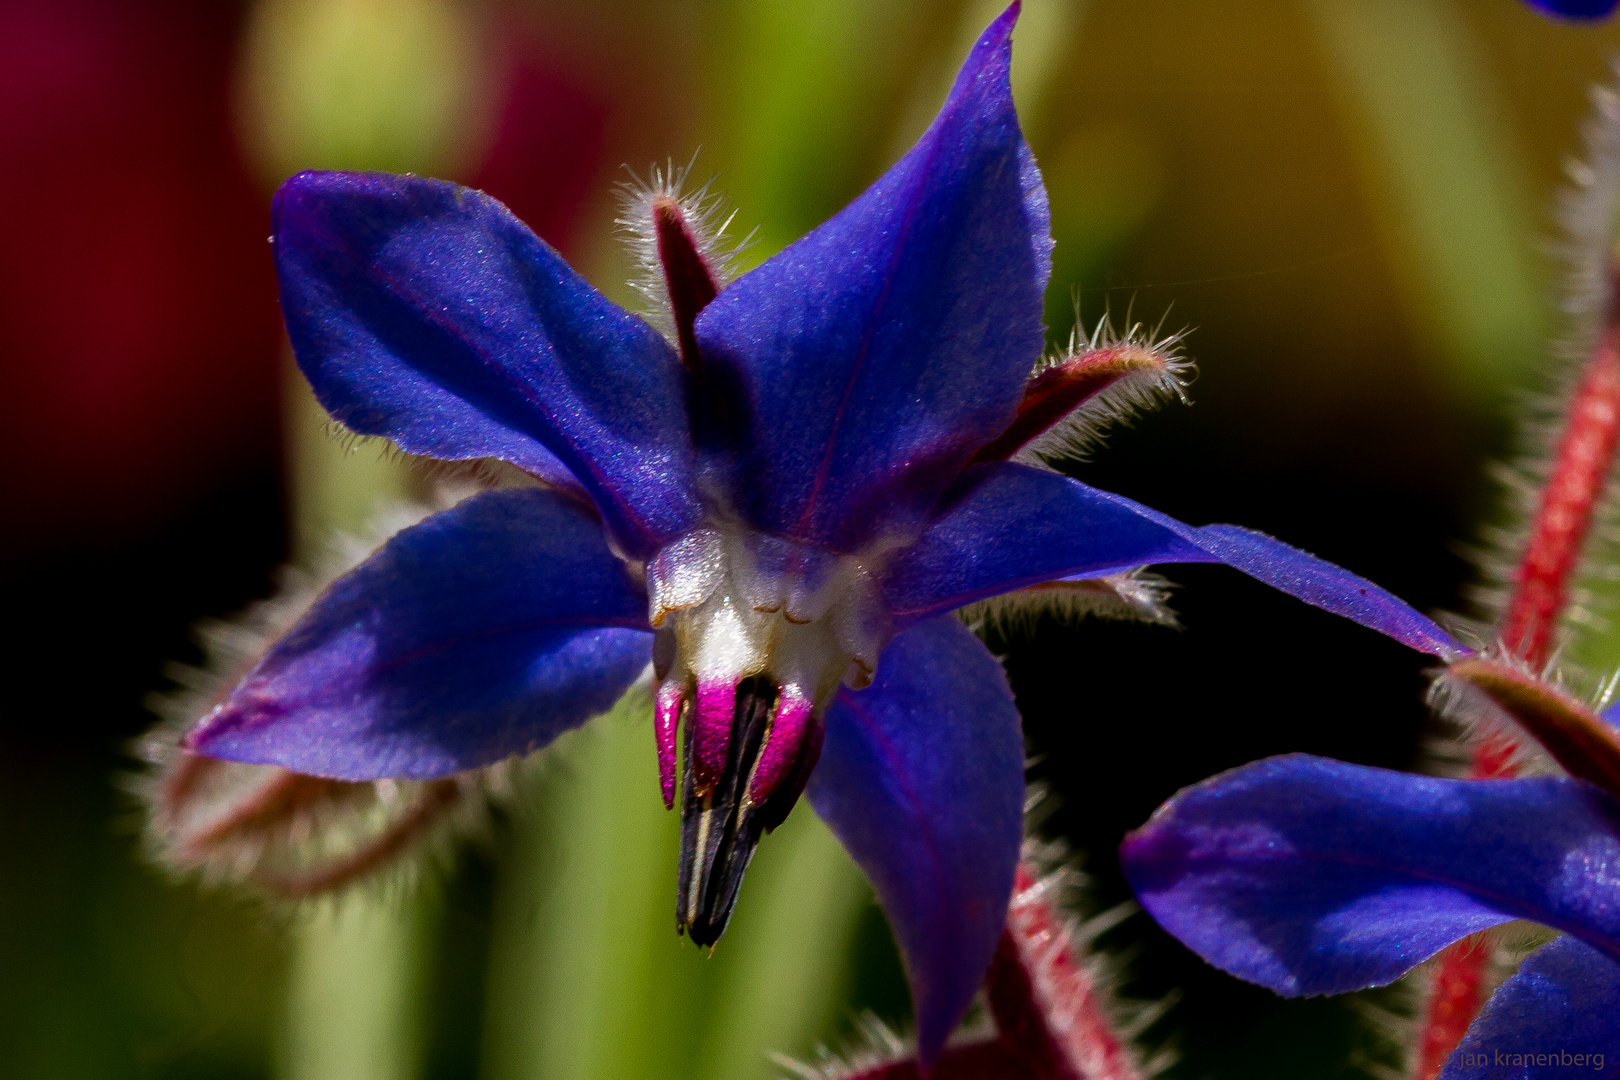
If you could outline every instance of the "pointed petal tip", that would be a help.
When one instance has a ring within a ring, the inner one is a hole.
[[[1007,428],[1044,341],[1043,298],[1051,273],[1050,209],[1039,171],[1019,127],[1010,84],[1010,34],[1020,8],[1014,3],[986,29],[967,57],[937,118],[906,155],[835,216],[727,287],[693,324],[705,365],[730,381],[745,412],[771,421],[738,429],[742,466],[724,482],[734,489],[738,514],[760,529],[844,551],[857,551],[881,535],[915,534],[973,452]]]
[[[605,543],[596,519],[567,500],[537,488],[483,492],[396,534],[366,561],[334,582],[188,737],[185,748],[210,756],[343,780],[432,779],[529,752],[610,707],[647,667],[649,636],[644,628],[645,594]]]
[[[1016,707],[1000,665],[954,615],[925,620],[898,635],[884,654],[872,687],[858,692],[842,689],[827,711],[826,747],[807,789],[811,804],[870,878],[904,957],[917,1020],[919,1058],[925,1068],[934,1062],[975,996],[1005,926],[1021,844],[1024,795],[1022,734]]]
[[[247,764],[258,763],[245,761],[230,754],[228,745],[230,735],[244,727],[248,717],[243,716],[241,706],[228,697],[181,736],[176,745],[182,751],[202,757],[236,761]]]
[[[1554,18],[1573,22],[1591,22],[1603,20],[1612,15],[1617,5],[1615,0],[1527,0],[1528,5]]]

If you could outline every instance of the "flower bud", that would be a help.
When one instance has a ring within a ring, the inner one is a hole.
[[[299,774],[276,766],[238,763],[200,756],[181,749],[181,738],[258,660],[269,646],[294,624],[329,582],[363,559],[392,533],[425,517],[435,507],[407,507],[389,511],[376,518],[372,537],[337,548],[316,575],[286,571],[278,595],[249,609],[234,621],[205,624],[198,635],[207,660],[201,668],[174,666],[169,673],[181,688],[155,699],[150,706],[165,719],[133,748],[150,769],[136,784],[148,807],[147,843],[155,859],[172,870],[209,881],[238,883],[280,898],[302,899],[330,892],[408,864],[411,855],[443,845],[454,834],[480,828],[491,800],[510,791],[517,767],[513,761],[434,780],[353,782]]]

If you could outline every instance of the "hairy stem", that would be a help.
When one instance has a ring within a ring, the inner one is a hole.
[[[1504,648],[1537,669],[1546,664],[1552,652],[1558,620],[1568,601],[1570,580],[1580,559],[1620,441],[1620,343],[1612,317],[1574,390],[1552,462],[1514,579],[1499,638]],[[1437,963],[1420,1019],[1411,1076],[1415,1080],[1434,1080],[1488,996],[1487,970],[1496,936],[1488,930],[1446,949]],[[1511,737],[1496,735],[1482,740],[1474,749],[1469,776],[1480,780],[1514,776],[1516,747]]]
[[[1504,646],[1534,666],[1545,664],[1550,654],[1557,622],[1568,600],[1569,581],[1579,561],[1620,440],[1620,353],[1617,349],[1616,330],[1612,325],[1604,334],[1576,388],[1523,556],[1518,566],[1501,633]]]

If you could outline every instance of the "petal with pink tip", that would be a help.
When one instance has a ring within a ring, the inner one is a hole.
[[[333,584],[189,737],[187,750],[235,761],[279,765],[297,772],[346,780],[437,777],[530,751],[610,707],[648,665],[651,635],[646,626],[646,595],[607,546],[594,515],[571,500],[538,488],[481,493],[398,534],[368,560]]]

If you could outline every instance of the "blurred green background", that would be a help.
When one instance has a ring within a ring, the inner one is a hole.
[[[1000,5],[936,0],[634,0],[589,4],[511,0],[0,0],[0,442],[6,452],[5,594],[11,627],[0,778],[0,1077],[386,1080],[770,1076],[769,1050],[804,1058],[849,1039],[862,1009],[903,1025],[909,1005],[887,930],[861,877],[805,807],[762,846],[729,936],[712,959],[674,937],[675,822],[659,806],[646,721],[629,709],[561,741],[490,836],[419,890],[385,889],[295,915],[172,881],[140,858],[138,809],[119,782],[166,658],[196,659],[186,627],[268,594],[276,564],[313,558],[332,528],[356,528],[382,497],[421,492],[422,477],[328,441],[312,399],[288,373],[265,237],[270,192],[301,167],[379,168],[445,175],[499,196],[623,303],[628,263],[613,239],[614,183],[672,158],[731,197],[756,262],[836,210],[896,158],[929,121],[969,43]],[[1456,609],[1468,569],[1454,548],[1498,512],[1481,463],[1506,452],[1513,395],[1537,384],[1555,322],[1552,193],[1620,28],[1557,26],[1506,0],[1030,0],[1015,39],[1014,91],[1051,194],[1058,255],[1047,317],[1055,341],[1106,312],[1192,329],[1196,406],[1147,417],[1076,473],[1195,522],[1230,520],[1261,528],[1375,578],[1422,607]],[[1039,778],[1058,806],[1042,828],[1087,853],[1099,906],[1125,897],[1111,854],[1121,835],[1180,785],[1264,754],[1301,749],[1374,764],[1410,766],[1422,723],[1420,658],[1215,569],[1176,571],[1185,628],[1055,624],[1003,642]],[[1378,1040],[1343,1002],[1284,1003],[1212,972],[1138,916],[1107,940],[1134,955],[1132,993],[1184,996],[1148,1040],[1180,1045],[1179,1078],[1360,1075]]]

